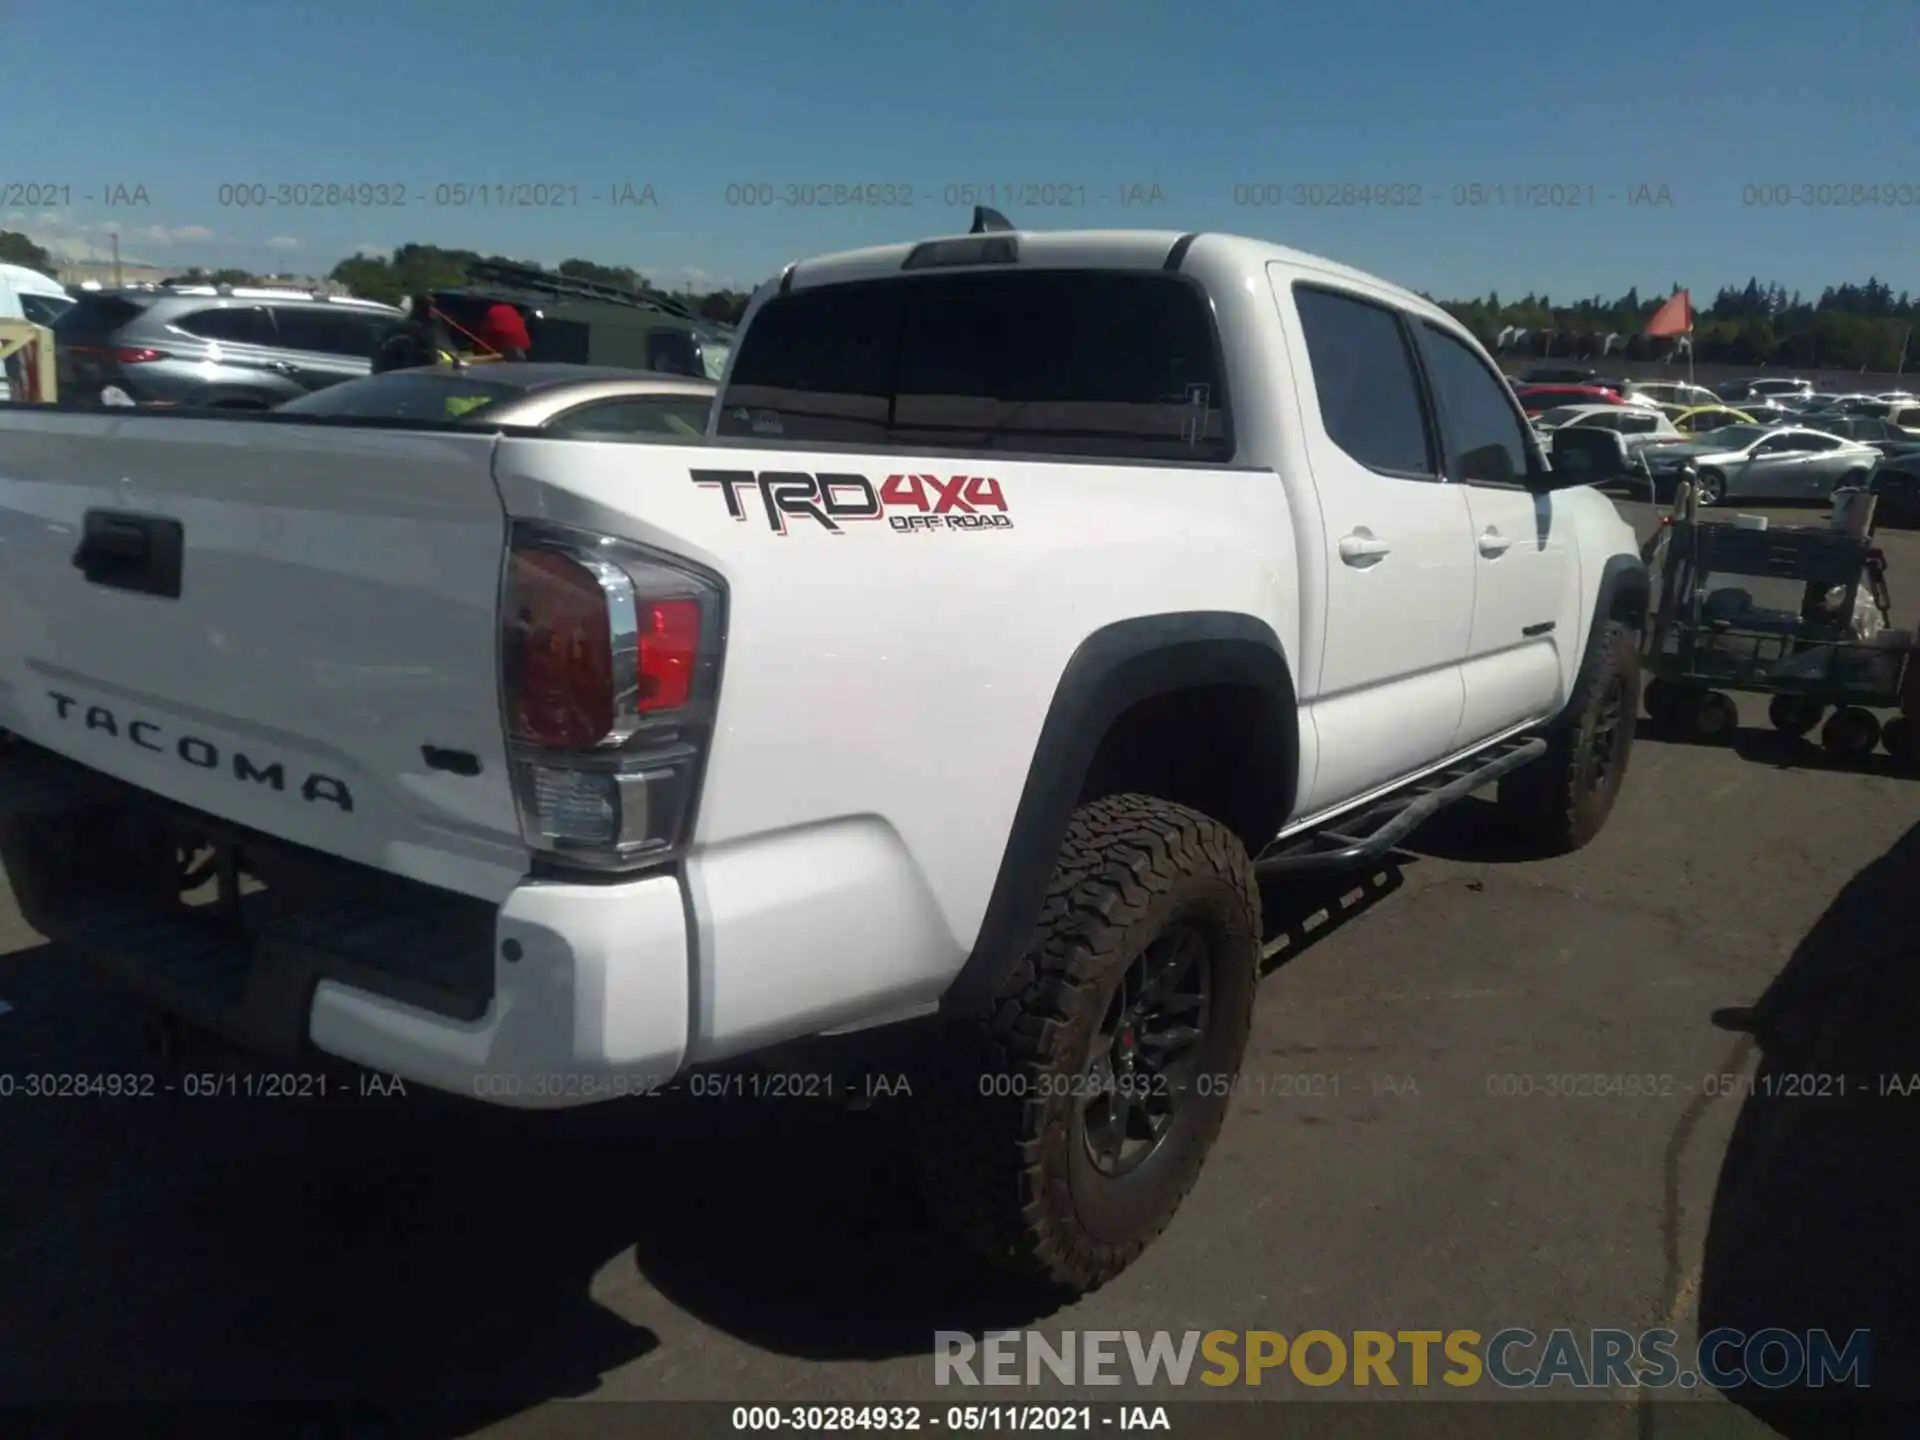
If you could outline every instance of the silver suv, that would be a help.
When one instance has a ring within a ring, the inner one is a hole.
[[[381,303],[319,296],[304,291],[202,286],[164,286],[85,291],[53,324],[60,399],[87,402],[128,399],[141,406],[262,409],[369,373],[373,350],[404,313]]]

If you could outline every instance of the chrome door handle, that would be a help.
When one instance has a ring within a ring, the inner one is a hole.
[[[1506,552],[1512,542],[1499,534],[1497,530],[1490,527],[1478,539],[1478,549],[1483,556],[1494,558]]]
[[[1349,564],[1358,565],[1383,557],[1390,553],[1391,546],[1362,528],[1342,537],[1337,547],[1342,560]]]

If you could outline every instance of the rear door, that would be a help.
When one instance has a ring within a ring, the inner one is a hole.
[[[313,391],[370,373],[371,357],[380,337],[371,316],[361,312],[324,309],[312,306],[272,306],[271,312],[282,359],[290,364],[292,376],[304,390]]]
[[[157,794],[273,835],[469,894],[500,899],[527,863],[508,783],[496,666],[497,602],[504,544],[504,515],[491,475],[492,435],[453,432],[380,432],[122,411],[10,415],[0,498],[0,726]],[[81,569],[74,562],[87,534],[103,524],[157,560]],[[471,775],[428,764],[426,746],[471,757]]]
[[[1288,282],[1277,268],[1271,271],[1297,378],[1314,481],[1323,511],[1320,534],[1303,533],[1300,543],[1324,545],[1327,621],[1319,675],[1305,678],[1320,751],[1316,777],[1299,813],[1310,813],[1368,793],[1448,754],[1455,744],[1464,702],[1462,673],[1473,621],[1474,561],[1466,493],[1443,479],[1431,416],[1424,400],[1406,318],[1382,299],[1339,286]]]
[[[170,320],[171,326],[210,344],[205,360],[221,372],[207,376],[208,385],[231,384],[265,397],[288,396],[301,390],[296,367],[281,351],[270,312],[260,304],[211,305]]]
[[[1494,371],[1470,345],[1443,328],[1423,319],[1416,329],[1441,421],[1444,473],[1465,496],[1471,527],[1475,579],[1471,629],[1463,681],[1465,700],[1457,742],[1469,745],[1557,711],[1566,673],[1565,650],[1582,642],[1574,600],[1577,565],[1565,524],[1557,518],[1553,492],[1535,492],[1527,484],[1533,450],[1526,426]]]

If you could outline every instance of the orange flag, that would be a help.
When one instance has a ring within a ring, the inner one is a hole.
[[[1675,294],[1657,310],[1647,323],[1644,333],[1649,336],[1674,336],[1690,333],[1693,328],[1693,314],[1688,290],[1681,290]]]

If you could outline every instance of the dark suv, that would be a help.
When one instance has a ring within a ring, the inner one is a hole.
[[[161,286],[84,292],[53,324],[60,398],[86,403],[125,398],[138,405],[262,409],[370,372],[371,356],[386,332],[404,316],[397,308],[373,302],[321,297],[298,291],[199,286]]]
[[[466,338],[478,331],[487,308],[500,302],[512,305],[527,324],[531,346],[528,357],[532,361],[618,367],[716,380],[723,374],[733,341],[733,327],[703,318],[672,297],[563,276],[531,266],[481,261],[468,265],[468,284],[433,291],[431,299],[453,328],[455,344],[468,349]]]

